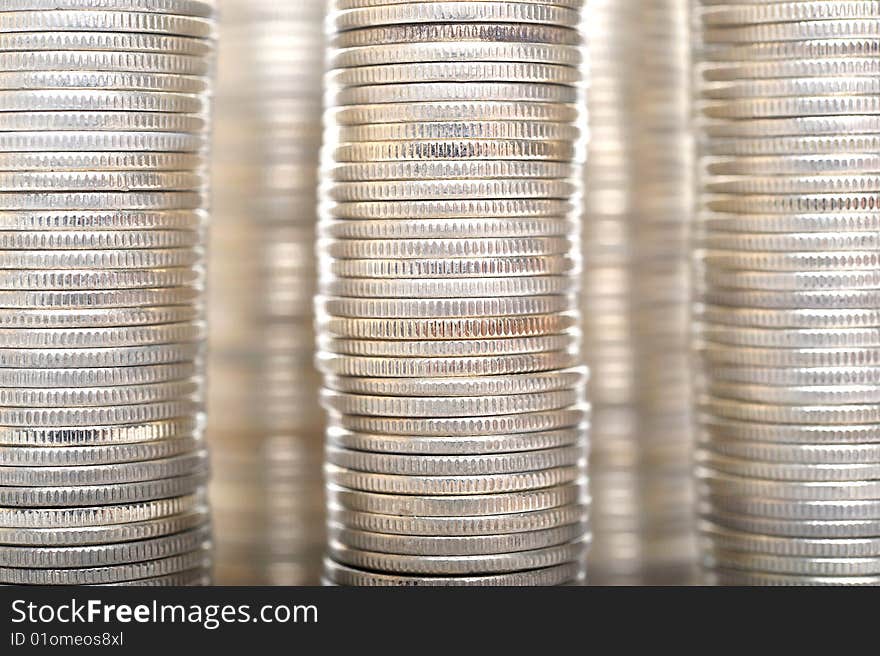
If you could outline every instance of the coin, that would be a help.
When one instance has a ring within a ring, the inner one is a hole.
[[[582,135],[577,102],[581,94],[580,3],[575,0],[545,3],[341,1],[331,6],[325,127],[318,235],[317,366],[325,378],[321,401],[329,413],[325,467],[332,521],[325,578],[339,584],[420,584],[427,574],[450,584],[567,582],[580,580],[587,524],[583,488],[588,408],[583,401],[584,370],[576,367],[579,336],[575,296],[580,263],[577,222]],[[519,524],[519,515],[533,511],[573,519],[546,526]]]

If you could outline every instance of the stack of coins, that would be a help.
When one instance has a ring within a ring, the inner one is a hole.
[[[210,269],[209,432],[214,469],[212,488],[217,539],[217,583],[317,584],[323,550],[323,417],[318,398],[319,379],[314,367],[313,298],[316,278],[314,248],[317,208],[317,174],[321,135],[323,64],[323,2],[278,2],[274,0],[228,0],[223,4],[213,156],[215,189],[211,236]]]
[[[584,277],[582,301],[585,329],[585,355],[592,371],[593,443],[590,470],[594,540],[590,555],[590,582],[604,584],[632,584],[685,581],[694,564],[691,458],[689,325],[689,246],[687,236],[692,200],[687,6],[686,0],[597,0],[589,4],[588,35],[591,68],[589,102],[590,142],[585,172]]]
[[[705,562],[718,582],[730,584],[880,584],[880,311],[880,211],[880,94],[880,3],[812,1],[719,4],[704,0],[696,18],[700,40],[699,101],[701,150],[700,217],[700,346],[704,368],[700,404],[702,449],[698,457]]]
[[[636,3],[619,0],[597,0],[588,5],[587,35],[590,58],[590,87],[588,97],[590,137],[585,171],[585,216],[583,232],[584,268],[581,303],[584,325],[584,354],[591,371],[590,398],[593,408],[590,482],[594,536],[589,563],[592,583],[610,584],[637,580],[644,557],[639,525],[640,513],[638,467],[639,449],[634,407],[635,385],[634,327],[630,304],[633,291],[630,227],[632,216],[634,155],[633,148],[633,75],[636,65]]]
[[[202,313],[202,231],[205,221],[205,155],[210,63],[214,27],[212,4],[199,0],[6,0],[0,18],[0,288],[0,582],[19,584],[196,584],[206,582],[210,543],[209,518],[203,492],[207,467],[202,428],[200,352],[205,329]]]
[[[319,365],[326,377],[322,400],[329,413],[327,461],[329,553],[324,572],[329,583],[369,585],[551,585],[581,581],[586,543],[585,466],[587,409],[583,401],[585,370],[579,367],[576,299],[579,253],[576,205],[581,147],[581,0],[548,0],[544,2],[336,0],[329,16],[330,40],[322,218],[320,225]]]

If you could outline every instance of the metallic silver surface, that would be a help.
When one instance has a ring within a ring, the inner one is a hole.
[[[324,375],[323,405],[329,412],[325,472],[328,488],[330,547],[323,577],[330,583],[361,585],[547,585],[581,581],[589,529],[584,480],[589,409],[584,400],[585,370],[578,366],[579,181],[584,139],[580,2],[419,1],[411,3],[338,0],[331,7],[320,212],[317,366]]]
[[[697,122],[701,155],[697,203],[695,345],[699,358],[699,450],[697,454],[701,548],[710,581],[730,585],[877,585],[878,440],[877,387],[873,371],[880,355],[877,312],[880,266],[877,256],[878,190],[877,132],[876,54],[880,7],[870,2],[720,3],[704,0],[695,4]]]
[[[204,497],[209,461],[203,438],[204,240],[209,182],[206,170],[215,29],[214,2],[197,0],[11,0],[0,13],[0,105],[4,111],[0,136],[0,262],[0,527],[0,582],[16,584],[142,583],[153,585],[205,585],[210,579],[212,520]]]

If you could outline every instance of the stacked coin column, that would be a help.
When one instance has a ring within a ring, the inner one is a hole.
[[[202,231],[206,220],[204,176],[210,63],[214,29],[212,4],[197,0],[7,0],[0,13],[0,331],[0,582],[23,584],[203,584],[208,576],[210,535],[203,491],[207,464],[203,440],[200,356],[204,330],[202,300]]]
[[[337,0],[331,14],[323,209],[320,226],[319,365],[325,375],[324,403],[329,412],[326,474],[329,504],[329,552],[325,574],[329,583],[370,585],[514,585],[571,583],[581,580],[586,542],[584,369],[578,367],[576,292],[579,252],[576,213],[580,154],[580,0],[536,2],[390,2],[381,6],[372,0]]]
[[[700,247],[698,254],[703,381],[699,475],[702,499],[704,558],[718,582],[730,584],[860,584],[880,582],[880,446],[880,388],[877,374],[880,363],[880,266],[878,262],[880,115],[880,5],[876,2],[715,3],[703,1],[695,18],[700,50],[698,114],[701,122]]]
[[[319,377],[314,368],[313,301],[316,277],[314,248],[317,213],[317,178],[321,131],[323,70],[323,2],[278,2],[274,0],[228,0],[223,4],[213,153],[215,210],[212,219],[210,265],[209,435],[215,472],[212,481],[217,542],[217,583],[317,584],[323,552],[323,413],[318,400]]]
[[[589,4],[588,39],[590,45],[589,154],[585,170],[584,283],[582,294],[587,359],[593,373],[589,392],[593,405],[592,454],[590,464],[594,540],[590,555],[590,582],[608,584],[685,581],[694,564],[690,412],[690,363],[689,244],[687,240],[692,198],[687,2],[683,0],[597,0]]]

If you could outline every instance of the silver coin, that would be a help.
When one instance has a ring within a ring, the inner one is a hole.
[[[469,556],[516,553],[556,546],[583,537],[587,530],[586,521],[564,526],[527,532],[476,536],[418,536],[375,533],[347,528],[331,522],[328,526],[328,533],[331,543],[339,543],[353,550],[420,557]]]
[[[182,514],[162,518],[124,524],[93,527],[33,528],[0,529],[0,545],[29,546],[38,550],[42,547],[65,547],[143,541],[192,530],[207,523],[210,516],[207,507],[203,506],[197,510]]]
[[[841,501],[874,499],[878,498],[878,481],[777,481],[739,476],[731,474],[719,473],[699,467],[698,473],[701,483],[710,493],[733,496],[762,497],[794,501]]]
[[[560,161],[571,160],[575,154],[574,148],[570,142],[529,139],[466,139],[452,137],[445,139],[414,141],[368,141],[345,143],[333,147],[333,156],[336,161],[346,163],[395,162],[415,161],[460,160],[513,159],[531,161]],[[440,182],[435,182],[437,190],[427,197],[437,197],[443,187]],[[507,197],[516,198],[509,183]],[[398,200],[392,196],[380,200]],[[534,191],[530,197],[540,197]],[[546,197],[554,197],[549,193],[545,193]],[[362,198],[366,201],[371,198]]]
[[[69,50],[81,51],[142,52],[185,55],[199,57],[211,54],[215,47],[211,41],[199,38],[163,35],[147,33],[103,32],[86,31],[82,32],[60,29],[40,32],[0,32],[0,52],[21,52],[26,53]]]
[[[876,520],[786,520],[766,519],[718,512],[707,509],[704,516],[716,524],[733,530],[770,536],[821,539],[874,538],[880,530],[880,523]]]
[[[467,397],[426,397],[378,396],[342,393],[324,389],[321,394],[321,402],[329,409],[340,413],[384,417],[472,417],[533,412],[543,412],[570,406],[579,402],[584,396],[583,388],[578,389],[511,395],[502,395]]]
[[[714,344],[727,344],[739,346],[753,346],[761,348],[817,348],[876,347],[880,346],[880,330],[869,328],[841,328],[831,332],[818,329],[799,329],[777,328],[773,329],[737,327],[707,324],[701,324],[698,329],[700,335]]]
[[[151,91],[160,91],[187,94],[201,94],[208,90],[208,80],[198,76],[189,76],[161,73],[118,72],[108,71],[66,71],[0,71],[0,88],[7,90],[87,89]]]
[[[802,77],[782,79],[742,80],[737,81],[705,83],[700,90],[701,97],[714,100],[721,99],[807,97],[819,97],[835,95],[859,95],[876,93],[880,85],[869,77],[850,77],[832,78],[818,77],[814,78]]]
[[[847,136],[856,137],[863,134],[866,139],[880,132],[880,119],[870,115],[856,115],[854,116],[802,116],[766,119],[756,119],[743,122],[719,121],[703,121],[700,125],[701,131],[710,138],[739,137],[751,138],[760,137],[799,136],[805,138],[813,136],[843,137]],[[791,156],[790,153],[780,153],[780,157]],[[746,143],[752,143],[751,139],[746,139]],[[841,153],[831,153],[835,157]],[[845,150],[841,154],[850,152]]]
[[[144,385],[117,387],[67,388],[40,388],[36,389],[16,388],[0,388],[0,406],[28,408],[76,407],[105,406],[161,402],[183,397],[187,398],[200,394],[203,386],[200,380],[193,379],[188,381],[167,382]]]
[[[371,7],[382,5],[407,4],[414,2],[432,2],[435,0],[333,0],[331,5],[334,11]],[[584,5],[584,0],[546,0],[541,4],[572,9],[581,9]]]
[[[140,308],[101,309],[89,310],[18,310],[15,314],[5,315],[0,314],[0,325],[4,328],[96,328],[112,326],[138,326],[188,322],[201,319],[204,313],[198,304],[177,306],[159,306]]]
[[[473,258],[389,259],[338,260],[330,262],[329,267],[331,273],[339,277],[348,278],[448,278],[533,276],[570,274],[577,270],[575,261],[566,254],[545,256],[528,256]]]
[[[206,165],[206,157],[200,153],[172,152],[109,152],[46,151],[42,152],[0,152],[0,171],[28,171],[51,170],[86,171],[102,170],[113,171],[146,170],[159,171],[203,170]],[[88,215],[87,211],[65,213],[69,215]],[[54,216],[62,216],[65,212],[53,212]],[[26,217],[34,213],[18,212]],[[138,214],[131,210],[130,215]],[[183,213],[178,211],[166,214]],[[8,215],[13,213],[2,213]]]
[[[459,121],[468,120],[572,122],[578,119],[578,107],[573,104],[550,102],[514,103],[502,101],[443,101],[421,102],[414,101],[409,103],[383,103],[363,105],[352,105],[327,109],[327,117],[332,117],[338,125],[367,125],[375,123],[418,122],[423,121]]]
[[[154,460],[172,457],[195,451],[201,448],[201,439],[192,435],[178,438],[132,444],[85,446],[44,446],[40,447],[0,446],[0,455],[2,455],[4,466],[15,467],[36,467],[97,465]]]
[[[775,463],[749,460],[717,455],[699,450],[695,459],[701,464],[716,471],[735,475],[780,481],[797,481],[801,482],[812,481],[824,482],[829,481],[866,481],[880,478],[878,464],[827,464]]]
[[[804,96],[796,97],[741,99],[722,102],[710,102],[700,103],[700,110],[709,118],[729,119],[782,118],[808,115],[821,116],[875,114],[880,106],[880,101],[870,96]],[[802,141],[802,149],[806,150],[810,142]],[[364,94],[364,102],[369,102],[370,95]]]
[[[388,219],[473,218],[493,216],[500,217],[545,217],[567,215],[575,209],[573,204],[569,200],[555,199],[514,199],[473,199],[437,201],[395,201],[338,203],[326,206],[325,211],[327,215],[343,219]]]
[[[101,209],[109,207],[139,210],[161,210],[198,209],[206,205],[201,193],[183,192],[138,191],[140,192],[85,192],[27,193],[0,193],[0,210],[75,210],[79,209],[88,210]]]
[[[103,505],[111,505],[140,502],[191,494],[205,484],[207,475],[203,472],[180,477],[160,480],[131,483],[67,487],[0,487],[0,502],[3,506],[26,507],[59,507]]]
[[[94,131],[103,130],[179,132],[201,132],[206,128],[207,122],[206,117],[198,115],[174,114],[155,112],[36,112],[24,114],[16,112],[7,112],[2,117],[3,132],[33,132],[43,130],[79,130]],[[4,60],[0,53],[0,67]]]
[[[559,334],[571,328],[576,322],[576,317],[570,314],[559,314],[511,317],[428,319],[365,319],[330,317],[319,317],[318,325],[329,334],[344,338],[378,340],[430,339],[434,340],[455,339],[490,339],[523,338],[534,336]]]
[[[154,189],[173,190],[196,190],[205,186],[205,177],[200,173],[180,172],[56,172],[28,172],[0,173],[0,191],[29,191],[40,192],[44,191],[129,190],[150,190]]]
[[[347,415],[331,415],[329,425],[340,427],[357,432],[376,433],[394,435],[418,435],[427,437],[436,436],[444,437],[501,435],[552,430],[577,426],[587,419],[589,408],[585,404],[572,407],[544,412],[479,417],[437,418],[394,418]]]
[[[759,3],[705,8],[700,13],[700,18],[706,25],[753,25],[757,24],[802,21],[827,20],[861,18],[874,18],[878,11],[873,3],[860,0],[844,0],[842,1],[820,1],[807,3],[795,2],[781,2],[770,5]]]
[[[373,25],[393,25],[398,24],[488,22],[532,23],[573,27],[579,24],[580,17],[578,11],[551,5],[535,5],[522,3],[482,2],[464,2],[459,0],[452,2],[414,3],[376,6],[346,10],[331,13],[329,19],[334,28],[341,32]]]
[[[804,308],[827,309],[856,309],[877,307],[880,302],[880,292],[876,290],[831,290],[809,291],[780,291],[711,289],[702,293],[702,298],[712,304],[771,309],[793,309]]]
[[[62,212],[14,212],[0,213],[0,231],[78,230],[196,230],[206,226],[207,214],[204,210],[156,212],[104,210],[106,211]],[[180,168],[191,168],[184,166]]]
[[[791,155],[828,154],[843,152],[854,153],[864,153],[875,152],[880,141],[880,136],[872,134],[861,134],[847,135],[838,135],[754,137],[755,138],[713,138],[704,144],[705,153],[717,156],[768,156]],[[772,120],[782,120],[782,118],[773,118]],[[742,122],[750,124],[751,120]]]
[[[48,9],[40,11],[22,11],[0,12],[0,32],[79,31],[137,32],[206,38],[214,36],[216,23],[205,18],[167,14],[109,10],[105,9],[101,11],[59,10]]]
[[[371,357],[402,357],[425,356],[448,357],[481,356],[494,354],[499,355],[514,353],[529,353],[564,350],[574,346],[578,338],[573,332],[558,335],[505,339],[480,340],[476,339],[460,340],[402,341],[376,341],[319,338],[319,349],[330,352]]]
[[[107,249],[112,250],[185,248],[197,246],[200,240],[199,233],[194,231],[134,230],[119,231],[115,230],[102,231],[98,230],[83,231],[75,230],[65,231],[18,231],[0,232],[0,246],[4,250],[98,250]]]
[[[469,556],[412,556],[363,551],[343,546],[337,542],[331,542],[328,549],[329,556],[336,561],[352,566],[372,571],[409,574],[438,575],[460,575],[514,572],[546,568],[568,562],[577,561],[583,557],[586,546],[584,540],[563,545],[508,554]]]
[[[581,78],[579,70],[575,67],[549,63],[505,61],[440,61],[436,62],[422,62],[417,66],[400,62],[378,65],[369,65],[352,68],[331,69],[324,80],[329,89],[388,84],[442,82],[453,80],[463,82],[500,81],[564,84],[577,84]]]
[[[510,355],[443,358],[375,358],[318,353],[316,357],[316,366],[322,373],[335,375],[365,377],[405,377],[476,376],[501,375],[536,372],[568,368],[577,364],[577,355],[569,350],[543,353]],[[4,353],[0,349],[0,362]]]
[[[31,270],[62,269],[149,269],[191,266],[203,262],[204,254],[201,248],[182,248],[178,249],[145,249],[53,251],[0,251],[0,265],[5,269],[27,269]]]
[[[578,90],[572,86],[557,84],[539,84],[512,82],[468,82],[464,83],[442,82],[392,84],[344,88],[327,94],[327,101],[341,106],[350,105],[417,102],[472,101],[545,102],[564,103],[576,103],[578,96]]]
[[[200,415],[188,415],[181,417],[129,425],[74,427],[0,427],[0,444],[18,446],[84,446],[148,442],[200,434],[204,426],[204,418]]]
[[[557,276],[534,276],[536,277],[457,279],[402,279],[380,280],[342,278],[332,278],[321,283],[320,290],[322,294],[345,297],[406,298],[435,298],[505,296],[534,296],[566,294],[572,292],[576,282],[567,277]]]
[[[330,483],[356,490],[391,494],[452,496],[515,492],[562,485],[576,481],[580,473],[580,466],[573,466],[529,472],[510,473],[501,475],[458,476],[406,476],[368,473],[345,469],[328,463],[325,467],[326,480]]]
[[[554,449],[507,454],[475,455],[445,455],[441,456],[380,454],[352,451],[331,445],[326,446],[326,461],[340,467],[361,471],[393,475],[460,476],[524,472],[574,465],[583,459],[587,453],[586,444]]]
[[[169,557],[118,565],[76,568],[53,569],[31,568],[0,568],[0,581],[20,585],[92,585],[142,580],[171,573],[184,572],[199,568],[208,568],[210,564],[210,549],[202,548],[188,553]]]
[[[428,161],[396,161],[353,163],[337,163],[327,169],[327,173],[335,180],[349,182],[356,181],[415,180],[421,178],[431,179],[464,178],[476,179],[491,178],[570,178],[574,169],[572,165],[563,162],[494,160],[486,161],[456,161],[430,160]],[[492,225],[493,219],[484,219],[483,224]],[[465,220],[454,223],[469,225]],[[533,224],[538,228],[538,222],[533,220]],[[477,235],[487,236],[484,232]]]
[[[718,324],[735,326],[778,327],[813,329],[820,328],[848,328],[880,326],[880,312],[872,310],[821,310],[809,309],[779,310],[736,308],[702,304],[698,306],[697,312],[702,319]]]
[[[820,395],[839,389],[845,394],[850,387],[855,394],[863,388],[866,392],[880,383],[880,367],[846,367],[840,368],[828,367],[806,368],[788,368],[720,367],[713,370],[714,380],[730,383],[749,384],[761,387],[780,387],[787,386],[806,394],[811,387]]]
[[[863,250],[876,251],[880,246],[880,239],[876,234],[855,232],[849,233],[836,232],[832,233],[817,232],[801,233],[727,233],[711,232],[702,239],[708,249],[769,252],[780,251],[784,252],[821,251],[844,251],[849,252]]]
[[[480,456],[488,454],[528,452],[569,446],[583,439],[587,432],[587,425],[580,427],[522,434],[494,436],[435,437],[374,435],[354,432],[336,428],[329,429],[327,436],[328,444],[348,449],[378,453],[406,454],[416,456],[445,455],[469,455]]]
[[[712,414],[736,420],[768,423],[822,425],[844,424],[863,424],[880,423],[880,409],[870,404],[827,405],[803,406],[762,403],[750,403],[707,396],[699,400],[699,405]]]
[[[569,28],[535,23],[471,22],[445,23],[433,23],[401,24],[364,27],[336,34],[329,39],[329,45],[334,48],[345,48],[363,46],[397,44],[468,41],[487,42],[542,43],[568,45],[580,45],[581,37],[578,31]]]
[[[872,250],[841,252],[825,251],[801,252],[765,252],[733,250],[710,250],[701,257],[707,265],[746,270],[783,271],[801,272],[808,271],[824,271],[862,269],[873,269],[880,264],[880,256]]]
[[[836,521],[875,521],[880,519],[880,503],[876,500],[807,501],[797,500],[787,500],[742,496],[716,495],[707,498],[714,511],[719,509],[724,512],[777,521],[807,521],[811,522]]]
[[[38,547],[0,546],[0,561],[3,567],[50,568],[69,568],[107,566],[175,556],[191,552],[204,547],[210,538],[210,527],[203,527],[172,535],[138,541],[113,544],[87,545],[80,545],[69,547]]]
[[[193,16],[208,18],[214,16],[215,8],[210,0],[33,0],[11,0],[2,7],[2,12],[23,11],[42,11],[63,9],[68,10],[97,10],[130,11]]]
[[[151,270],[98,270],[86,271],[82,270],[8,271],[0,271],[0,290],[94,290],[167,287],[174,287],[201,284],[204,275],[200,268],[178,268]]]
[[[196,152],[205,149],[206,139],[204,135],[184,132],[92,131],[69,130],[62,131],[0,132],[0,150],[7,152],[20,152],[107,151],[145,151]],[[10,181],[5,184],[9,186],[19,180],[21,185],[32,184],[27,178],[53,180],[82,180],[87,177],[83,174],[61,173],[49,174],[18,173],[6,176]],[[92,172],[91,178],[111,177],[124,179],[125,175],[100,174]],[[165,173],[163,177],[172,180],[174,176],[191,176],[195,174],[183,174]],[[48,191],[69,189],[56,183]],[[176,186],[170,185],[168,190],[174,190]],[[152,177],[162,176],[153,172]],[[74,191],[80,187],[68,187]]]
[[[760,42],[791,41],[834,38],[843,38],[873,36],[880,34],[875,20],[858,18],[796,21],[728,27],[718,27],[702,30],[702,39],[708,43],[723,43],[736,44]]]
[[[445,577],[432,575],[422,577],[380,573],[354,569],[328,560],[324,561],[324,572],[329,579],[340,585],[373,586],[521,586],[541,586],[558,585],[576,579],[583,565],[574,562],[541,569],[536,569],[519,572],[481,576],[465,576]]]
[[[136,580],[110,583],[105,583],[93,584],[97,586],[119,587],[123,586],[130,587],[176,586],[181,587],[210,586],[212,583],[211,569],[207,561],[204,567],[199,568],[177,573],[145,578]]]
[[[880,271],[828,272],[772,272],[707,270],[703,277],[706,284],[713,286],[751,289],[805,291],[820,289],[870,289],[880,287]]]
[[[55,90],[0,90],[0,112],[33,111],[119,111],[174,112],[188,114],[199,114],[207,109],[206,101],[200,97],[187,94],[150,91],[119,91],[88,89],[59,89]]]
[[[568,295],[546,295],[542,296],[521,296],[473,298],[401,299],[366,298],[319,296],[316,300],[316,307],[330,316],[361,318],[413,318],[492,317],[514,315],[542,315],[570,310],[573,304]],[[14,303],[18,297],[0,292],[0,307],[4,307],[4,301]],[[39,306],[56,304],[45,302]],[[162,303],[149,303],[157,305]]]
[[[521,492],[480,495],[454,496],[418,496],[375,493],[351,490],[331,483],[327,486],[328,503],[356,511],[410,517],[473,517],[537,511],[583,503],[587,500],[586,481],[580,480],[555,487]]]
[[[576,189],[572,182],[551,180],[513,179],[509,180],[427,180],[337,183],[327,190],[326,197],[339,202],[463,199],[544,198],[560,198],[572,195]],[[553,142],[534,142],[545,144]]]
[[[576,46],[551,44],[527,43],[471,42],[436,43],[424,42],[418,43],[386,45],[382,44],[334,50],[330,54],[329,64],[331,68],[348,68],[389,64],[462,61],[530,62],[577,66],[582,62],[582,50]]]
[[[880,582],[880,577],[862,576],[819,577],[815,576],[787,575],[717,568],[711,573],[711,579],[716,585],[733,586],[840,586],[877,586]]]
[[[174,516],[189,514],[204,506],[205,501],[202,494],[189,495],[125,505],[113,505],[75,508],[0,508],[0,527],[7,529],[51,530],[64,528],[73,529],[80,528],[93,529],[104,526],[111,526],[111,530],[118,530],[120,525],[141,523]]]
[[[707,416],[699,416],[699,422],[703,430],[715,438],[767,442],[790,443],[813,443],[817,444],[838,443],[865,443],[878,441],[880,433],[880,425],[805,425],[763,424],[752,422],[744,422]]]
[[[827,577],[850,576],[871,576],[880,572],[880,558],[813,558],[744,553],[727,551],[714,547],[710,552],[705,552],[706,562],[714,566],[742,569],[757,570],[762,572]]]
[[[880,403],[880,390],[876,385],[850,386],[780,386],[729,383],[717,380],[706,384],[707,391],[714,396],[761,403],[801,405],[820,405]],[[717,375],[713,371],[713,377]]]
[[[328,511],[330,520],[344,526],[363,531],[404,536],[460,536],[514,534],[575,524],[586,516],[583,506],[570,505],[562,507],[539,511],[477,517],[404,517],[360,512],[332,506]]]
[[[384,396],[451,397],[468,397],[494,395],[541,393],[561,390],[583,386],[587,380],[587,372],[584,367],[542,373],[518,374],[504,376],[476,377],[419,378],[415,379],[379,378],[343,378],[331,375],[324,378],[324,385],[330,389],[353,394],[368,394]]]
[[[207,464],[207,451],[202,450],[166,458],[138,462],[95,465],[35,466],[0,466],[0,485],[9,486],[39,486],[43,487],[85,485],[113,484],[164,479],[187,475],[194,471],[204,469]]]
[[[812,445],[770,444],[754,442],[732,442],[719,442],[703,445],[708,449],[726,456],[772,463],[823,464],[869,464],[880,460],[880,449],[873,445],[846,444],[834,445]]]
[[[205,338],[206,330],[205,322],[192,322],[188,323],[133,327],[124,326],[90,329],[50,329],[26,330],[20,329],[0,330],[4,345],[10,348],[83,348],[99,345],[103,348],[107,348],[196,341]]]
[[[790,60],[751,62],[742,62],[730,64],[712,65],[702,68],[703,79],[714,81],[725,81],[743,79],[797,78],[829,76],[868,76],[880,73],[880,65],[876,60],[869,57],[859,57],[857,53],[850,53],[847,57],[801,58]]]

